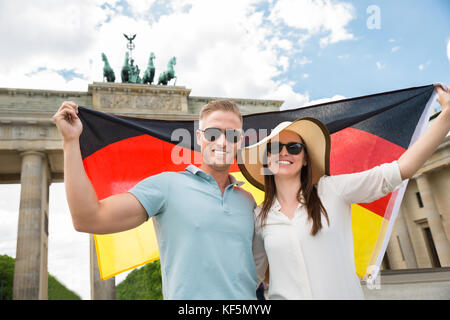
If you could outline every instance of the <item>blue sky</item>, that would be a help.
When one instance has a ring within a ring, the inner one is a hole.
[[[197,96],[272,99],[285,100],[284,108],[299,107],[332,99],[347,98],[429,84],[440,81],[450,84],[450,0],[343,1],[331,0],[230,0],[226,1],[206,0],[39,0],[18,0],[14,1],[0,1],[0,36],[3,45],[0,51],[0,87],[87,91],[89,83],[102,81],[103,64],[100,53],[105,52],[119,82],[127,42],[122,33],[137,34],[133,56],[143,73],[151,51],[155,53],[156,76],[163,71],[170,57],[177,56],[177,84],[191,89],[191,95]],[[89,237],[74,231],[68,210],[63,184],[52,184],[50,198],[49,272],[85,299],[89,299]],[[16,235],[20,192],[20,186],[0,185],[0,253],[15,256]],[[379,29],[368,28],[367,22],[374,13],[366,10],[375,5],[380,14]],[[116,276],[116,281],[122,280],[126,274]]]
[[[394,1],[352,1],[356,9],[356,18],[349,23],[347,28],[355,34],[355,40],[344,41],[322,48],[313,39],[305,46],[303,54],[314,62],[291,70],[286,74],[286,78],[295,79],[296,83],[294,87],[297,91],[308,90],[312,99],[318,99],[330,95],[330,92],[350,97],[428,84],[438,81],[450,82],[450,62],[446,52],[447,43],[450,39],[450,1],[426,1],[398,0]],[[370,15],[365,10],[372,4],[378,5],[380,9],[381,22],[380,29],[367,29],[366,22]],[[310,76],[304,80],[298,76],[306,72]],[[424,66],[423,70],[419,69],[420,64]]]

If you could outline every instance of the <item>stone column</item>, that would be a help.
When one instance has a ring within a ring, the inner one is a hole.
[[[21,196],[20,201],[16,257],[14,275],[13,300],[25,300],[48,299],[47,251],[48,249],[48,204],[50,177],[50,173],[46,154],[42,152],[30,151],[22,152],[21,183]]]
[[[91,300],[115,300],[116,296],[115,287],[115,278],[113,277],[106,280],[101,280],[100,275],[97,258],[94,237],[93,239],[93,235],[90,235],[90,260],[91,296]]]
[[[399,244],[396,232],[393,232],[389,241],[388,245],[386,249],[386,254],[389,260],[390,268],[393,270],[401,269],[405,269],[406,265],[404,259],[401,249],[399,246]]]
[[[421,196],[429,226],[431,231],[432,236],[438,255],[440,263],[442,267],[450,267],[450,244],[447,238],[445,233],[440,215],[434,200],[432,191],[431,186],[426,175],[422,174],[416,178],[417,185]]]
[[[401,251],[405,260],[406,268],[410,269],[413,268],[418,268],[417,262],[409,232],[405,219],[404,213],[401,207],[397,216],[396,229],[396,233],[398,236],[400,241]]]

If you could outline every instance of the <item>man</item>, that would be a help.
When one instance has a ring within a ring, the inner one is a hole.
[[[82,131],[82,124],[77,115],[79,107],[73,102],[64,102],[53,118],[63,138],[65,185],[68,202],[74,227],[77,231],[95,234],[115,233],[135,228],[153,216],[160,254],[163,289],[163,298],[168,299],[256,299],[256,274],[252,251],[254,199],[251,195],[239,187],[241,185],[228,172],[242,141],[242,117],[238,108],[232,101],[221,100],[208,103],[200,112],[199,129],[196,133],[197,143],[201,146],[202,163],[200,168],[190,164],[184,172],[166,172],[146,178],[127,192],[111,196],[99,201],[83,166],[79,143],[79,137]]]

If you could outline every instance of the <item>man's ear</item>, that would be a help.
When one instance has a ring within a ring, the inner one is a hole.
[[[198,128],[196,131],[196,141],[197,145],[201,147],[201,132]]]

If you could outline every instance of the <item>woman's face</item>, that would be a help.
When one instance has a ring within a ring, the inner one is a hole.
[[[284,146],[279,154],[274,153],[274,154],[268,153],[268,168],[273,172],[275,176],[282,177],[290,177],[299,175],[302,167],[306,165],[305,152],[304,147],[301,152],[297,155],[288,153],[286,146]],[[303,142],[299,135],[296,132],[284,130],[278,135],[273,138],[270,142],[278,142],[283,144],[287,144],[292,142],[303,143]]]

